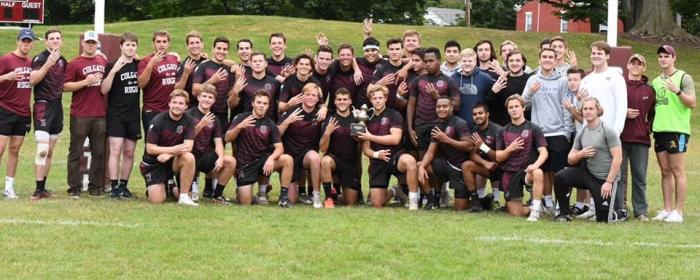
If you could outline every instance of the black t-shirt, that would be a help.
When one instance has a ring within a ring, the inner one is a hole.
[[[194,60],[195,64],[193,70],[188,77],[184,90],[190,94],[190,107],[196,107],[198,103],[197,99],[194,97],[192,89],[193,84],[194,70],[201,63],[206,60],[203,56],[198,59]],[[186,63],[193,59],[188,56],[185,60],[182,61],[178,67],[177,72],[177,81],[179,82],[183,75],[185,68]]]
[[[215,138],[222,138],[222,130],[220,122],[218,118],[214,118],[214,121],[207,126],[202,128],[199,133],[195,135],[193,148],[192,152],[195,156],[199,156],[208,152],[211,152],[215,150],[215,146],[214,141]],[[195,126],[198,124],[205,115],[204,113],[197,108],[191,108],[186,111],[186,114],[192,118]]]
[[[489,122],[489,124],[485,130],[480,130],[478,127],[475,129],[482,140],[490,149],[495,150],[497,149],[496,140],[500,133],[502,133],[503,127],[497,124],[498,123]],[[484,159],[489,159],[488,155],[483,153],[484,152],[478,151],[479,155]],[[477,148],[479,147],[474,147]]]
[[[505,87],[499,93],[495,94],[489,90],[489,94],[485,98],[485,102],[489,108],[491,121],[502,126],[510,123],[510,117],[505,106],[505,102],[509,96],[523,93],[527,81],[531,74],[523,74],[522,76],[516,77],[509,76]],[[527,114],[525,119],[531,119]]]
[[[163,112],[154,117],[149,126],[146,141],[147,144],[154,144],[161,147],[172,147],[184,143],[185,140],[194,140],[194,127],[195,125],[192,118],[185,114],[178,120],[174,120],[170,117],[169,112]],[[157,156],[149,155],[145,149],[144,151],[143,161],[146,163],[153,163],[157,162]]]
[[[468,137],[471,133],[465,120],[453,115],[447,120],[435,126],[452,139],[460,141],[462,137]],[[437,153],[440,157],[444,157],[449,163],[456,167],[461,167],[461,164],[469,158],[467,152],[461,151],[445,143],[438,142],[435,138],[431,137],[431,143],[437,143],[438,147]]]
[[[319,145],[321,129],[321,124],[317,119],[318,109],[315,107],[313,111],[307,112],[302,109],[300,112],[301,120],[296,121],[288,126],[283,136],[283,140],[285,151],[285,153],[292,155],[298,155],[305,151],[310,149],[317,150]],[[286,120],[296,109],[301,108],[302,104],[289,109],[286,113],[281,116],[279,122],[280,124]]]
[[[107,118],[116,119],[123,121],[138,121],[140,114],[139,106],[140,98],[140,89],[138,85],[138,73],[137,75],[138,60],[135,59],[130,63],[125,64],[114,76],[112,84],[108,94]],[[110,73],[117,61],[108,63],[106,69],[106,73]]]
[[[226,79],[221,80],[214,84],[217,94],[215,103],[211,106],[211,111],[216,114],[222,115],[228,113],[228,105],[227,101],[229,92],[235,81],[235,77],[230,71],[230,67],[223,64],[219,64],[211,60],[206,60],[197,66],[194,71],[194,76],[191,82],[202,84],[206,82],[220,69],[223,68],[226,75]]]
[[[314,83],[322,87],[322,83],[313,76],[309,77],[306,81],[301,81],[296,75],[292,75],[285,80],[281,87],[279,97],[279,102],[286,102],[293,97],[301,93],[304,86],[309,83]]]
[[[346,163],[351,162],[355,162],[359,159],[358,148],[358,142],[355,138],[351,136],[351,129],[350,125],[356,121],[352,113],[347,116],[349,117],[343,117],[335,113],[325,119],[321,129],[322,134],[325,131],[332,117],[338,122],[338,127],[333,132],[330,137],[327,153],[334,155],[337,159]]]
[[[38,84],[34,86],[34,100],[48,100],[46,101],[59,100],[62,98],[63,88],[65,81],[65,72],[68,62],[62,55],[57,61],[47,72],[44,78]],[[51,53],[47,50],[45,50],[33,58],[32,63],[32,70],[40,70],[46,62]]]
[[[378,61],[372,62],[368,61],[365,57],[357,57],[356,60],[361,73],[362,73],[363,81],[359,87],[357,91],[357,97],[359,106],[362,106],[362,104],[367,104],[367,106],[371,106],[370,100],[367,95],[367,89],[369,85],[372,81],[373,76],[377,66],[381,61],[381,59],[376,60]],[[393,107],[392,105],[388,107]]]
[[[403,68],[406,65],[402,63],[398,66],[394,66],[387,60],[381,60],[377,65],[371,81],[372,84],[375,84],[384,77],[388,75],[393,74],[397,72]],[[386,86],[389,91],[388,99],[386,103],[388,107],[396,109],[396,98],[397,90],[399,86],[402,81],[399,81],[392,84]]]
[[[403,119],[398,111],[387,107],[378,115],[374,115],[366,122],[367,130],[373,135],[382,136],[391,134],[390,130],[393,128],[403,129]],[[370,148],[375,151],[388,149],[392,155],[393,155],[402,150],[401,144],[395,145],[384,145],[373,142],[370,144]]]
[[[239,168],[253,162],[266,153],[270,152],[270,148],[275,144],[281,142],[281,139],[278,127],[271,119],[266,117],[264,118],[255,120],[255,125],[244,129],[241,131],[235,140],[237,147],[235,153],[235,157]],[[230,125],[229,130],[233,129],[245,119],[253,113],[247,112],[235,116]]]

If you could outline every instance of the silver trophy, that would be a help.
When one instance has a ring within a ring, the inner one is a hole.
[[[362,107],[358,110],[353,107],[353,112],[352,110],[353,115],[357,122],[350,125],[351,127],[351,136],[357,136],[359,132],[360,133],[364,133],[367,131],[365,121],[369,120],[369,116],[368,111],[372,109],[368,109],[367,105],[366,104],[361,106]]]

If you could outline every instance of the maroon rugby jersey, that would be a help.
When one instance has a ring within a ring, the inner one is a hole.
[[[237,161],[237,166],[241,167],[253,162],[270,151],[274,144],[281,142],[281,139],[278,127],[271,119],[266,117],[261,119],[255,119],[255,125],[244,129],[240,132],[235,141],[237,146],[235,157]],[[245,119],[253,113],[247,112],[236,116],[231,123],[228,130],[232,130]]]
[[[334,61],[330,66],[329,70],[331,77],[328,83],[328,92],[329,90],[328,99],[328,107],[329,111],[334,111],[335,107],[334,100],[336,91],[341,88],[345,88],[350,92],[352,101],[352,106],[359,109],[361,106],[358,96],[359,86],[356,85],[353,77],[354,73],[354,70],[342,71],[340,68],[338,61]],[[367,106],[371,106],[371,104]]]
[[[148,84],[143,89],[143,110],[148,111],[165,112],[169,110],[169,95],[174,89],[175,84],[176,84],[179,61],[177,57],[173,55],[166,55],[152,70]],[[152,58],[153,58],[154,54],[150,54],[140,61],[138,67],[138,74],[141,75]]]
[[[371,84],[377,84],[379,80],[380,80],[386,76],[397,72],[406,65],[402,63],[398,66],[394,66],[387,60],[382,60],[376,65],[376,69],[371,79]],[[389,91],[388,99],[386,103],[388,107],[396,109],[396,97],[397,91],[401,81],[392,84],[386,85],[386,86]]]
[[[362,104],[367,104],[367,106],[371,106],[370,100],[367,95],[367,89],[370,83],[372,82],[373,76],[377,66],[381,61],[381,58],[374,62],[369,62],[365,57],[359,57],[355,59],[362,74],[363,80],[357,91],[357,98],[359,106],[362,106]],[[391,97],[388,98],[391,99]]]
[[[193,148],[192,152],[195,156],[199,156],[209,152],[215,151],[214,138],[223,138],[222,128],[218,118],[214,118],[214,121],[207,126],[202,128],[199,133],[195,135]],[[192,118],[195,126],[198,124],[205,115],[205,114],[195,107],[196,108],[191,108],[186,111],[186,114]]]
[[[512,123],[507,124],[496,139],[496,150],[503,150],[507,147],[519,137],[523,139],[523,149],[512,152],[504,163],[500,165],[503,170],[511,172],[517,172],[525,169],[534,159],[538,153],[537,148],[542,147],[546,147],[547,145],[544,135],[539,127],[526,120],[525,122],[517,126]]]
[[[178,120],[174,120],[170,117],[169,112],[162,112],[154,117],[149,126],[146,141],[147,144],[154,144],[161,147],[172,147],[184,143],[185,140],[194,140],[194,128],[195,124],[192,118],[185,114]],[[143,161],[150,164],[157,162],[157,156],[149,155],[145,148],[144,151]]]
[[[276,121],[278,116],[277,101],[280,85],[278,81],[271,76],[265,75],[262,80],[257,79],[251,75],[247,75],[246,78],[247,85],[239,94],[240,99],[237,107],[233,109],[233,114],[235,115],[246,112],[251,112],[253,107],[252,102],[256,92],[259,90],[266,90],[270,95],[270,103],[266,114],[271,120]]]
[[[460,93],[457,85],[454,80],[440,72],[438,75],[434,76],[427,74],[419,76],[412,81],[409,86],[409,93],[411,97],[417,97],[416,110],[414,116],[414,122],[416,126],[421,125],[433,125],[437,124],[438,120],[436,112],[436,99],[426,91],[426,86],[431,83],[433,84],[438,91],[440,96],[447,96],[451,98],[460,98]]]
[[[298,120],[288,126],[284,134],[283,139],[285,153],[292,155],[298,155],[310,149],[317,150],[319,145],[321,129],[321,124],[317,119],[318,110],[316,106],[313,111],[307,112],[302,109],[300,112],[301,120]],[[289,109],[279,120],[280,124],[286,120],[296,109],[301,108],[302,104]]]
[[[206,60],[197,66],[194,72],[194,76],[191,82],[196,83],[203,84],[209,80],[220,69],[224,69],[225,76],[226,78],[221,80],[214,84],[217,93],[215,102],[211,108],[212,112],[218,115],[222,115],[228,113],[228,106],[227,102],[228,98],[228,94],[232,87],[235,80],[234,76],[230,72],[230,68],[225,65],[217,63],[211,60]]]
[[[347,117],[343,117],[335,113],[328,117],[327,117],[322,126],[321,131],[323,133],[328,125],[331,118],[335,119],[338,123],[338,127],[333,132],[330,137],[327,153],[334,155],[339,160],[345,162],[355,162],[359,159],[358,148],[358,142],[351,135],[351,131],[350,124],[357,122],[352,114]]]
[[[31,67],[31,60],[28,58],[23,58],[18,56],[13,53],[8,53],[0,58],[0,75],[4,75],[11,72],[16,72],[21,73],[22,77],[20,81],[3,81],[0,85],[0,107],[15,114],[26,117],[30,116],[30,107],[31,85],[29,79],[32,68]]]
[[[68,63],[62,55],[51,68],[49,68],[45,76],[34,88],[34,100],[48,100],[46,101],[59,100],[62,98],[63,88],[65,81],[65,72]],[[37,70],[42,69],[51,53],[47,50],[45,50],[33,58],[32,65],[32,69]]]
[[[270,74],[273,78],[281,74],[282,71],[285,66],[290,65],[294,62],[291,58],[285,56],[281,61],[277,61],[275,60],[271,57],[267,58],[267,68],[268,74]]]
[[[314,83],[318,85],[322,90],[322,94],[326,94],[323,91],[322,84],[315,76],[311,76],[305,81],[301,81],[296,75],[292,75],[285,80],[281,87],[279,97],[279,102],[288,102],[292,97],[296,96],[301,93],[304,86],[309,83]]]
[[[86,86],[77,91],[73,92],[71,103],[71,116],[76,117],[102,117],[106,116],[105,97],[101,92],[101,84],[102,80]],[[104,79],[105,73],[106,61],[103,57],[98,55],[90,58],[82,56],[77,57],[68,64],[65,75],[65,82],[76,82],[84,80],[89,74],[102,74]]]
[[[398,111],[390,108],[386,107],[381,114],[372,116],[366,123],[367,129],[371,134],[379,136],[390,135],[390,129],[393,128],[403,129],[403,119]],[[384,145],[373,142],[370,144],[370,148],[375,151],[388,149],[392,155],[402,150],[401,144],[395,145]]]
[[[442,122],[435,126],[447,135],[451,139],[459,141],[464,137],[469,137],[471,133],[468,127],[467,122],[457,116],[452,115],[447,121]],[[438,142],[435,138],[431,137],[431,143],[437,143],[438,148],[437,153],[438,157],[443,157],[451,164],[456,167],[460,167],[463,162],[469,159],[469,155],[468,152],[458,150],[446,143]]]

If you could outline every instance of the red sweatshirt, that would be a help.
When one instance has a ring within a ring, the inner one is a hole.
[[[643,75],[641,80],[633,81],[625,78],[627,89],[627,96],[628,108],[639,110],[640,115],[634,119],[626,118],[624,129],[620,136],[621,141],[627,143],[634,143],[650,145],[651,143],[650,139],[651,127],[654,116],[654,107],[656,102],[655,98],[656,96],[654,91],[648,83],[648,78]]]

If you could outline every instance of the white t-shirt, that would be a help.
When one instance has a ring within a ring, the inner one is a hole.
[[[592,72],[582,79],[580,87],[587,90],[589,95],[598,99],[605,113],[600,117],[605,123],[613,127],[615,131],[619,134],[623,131],[627,112],[627,95],[626,84],[624,78],[618,70],[610,67],[601,73]]]

